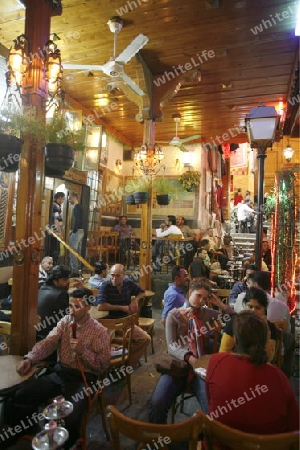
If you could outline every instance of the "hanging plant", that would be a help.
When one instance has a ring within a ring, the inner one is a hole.
[[[179,182],[186,191],[190,192],[194,189],[200,185],[200,181],[201,175],[199,171],[193,171],[189,170],[181,175],[179,178]]]

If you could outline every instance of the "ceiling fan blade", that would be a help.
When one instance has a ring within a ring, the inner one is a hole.
[[[142,96],[139,95],[134,91],[124,82],[120,82],[119,85],[120,88],[128,99],[133,102],[134,102],[141,110],[143,106],[143,101]]]
[[[183,143],[198,139],[199,137],[200,139],[201,135],[194,135],[189,137],[181,139],[180,138],[180,143]]]
[[[179,146],[178,144],[178,148],[183,152],[187,152],[190,150],[187,150],[184,146],[180,144]]]
[[[69,69],[74,70],[81,70],[98,71],[103,71],[103,67],[105,66],[97,65],[90,65],[72,64],[63,64],[63,68],[69,70]]]
[[[147,43],[149,39],[148,37],[143,35],[144,34],[139,34],[120,54],[115,60],[118,62],[125,64],[126,63]]]
[[[127,85],[130,88],[137,94],[140,96],[146,95],[145,94],[141,88],[126,74],[124,72],[121,76],[123,80]]]

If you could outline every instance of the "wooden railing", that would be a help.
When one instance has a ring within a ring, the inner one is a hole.
[[[94,267],[79,254],[54,232],[51,228],[47,226],[46,228],[48,232],[56,238],[63,246],[79,260],[85,267],[91,271],[94,271]]]

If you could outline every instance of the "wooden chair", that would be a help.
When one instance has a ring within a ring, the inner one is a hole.
[[[216,295],[220,298],[223,303],[227,305],[229,300],[230,289],[217,289]]]
[[[201,426],[198,416],[194,416],[182,422],[175,424],[161,425],[138,421],[130,418],[124,415],[113,406],[109,404],[108,409],[108,418],[111,434],[112,442],[114,450],[121,450],[120,438],[120,434],[124,435],[134,441],[139,443],[138,450],[150,447],[153,448],[156,442],[156,448],[163,449],[169,448],[167,444],[171,445],[185,441],[189,441],[189,450],[196,450],[198,436]]]
[[[99,239],[99,232],[95,231],[89,231],[87,236],[86,251],[86,258],[88,262],[92,264],[99,259],[100,246]]]
[[[98,322],[108,329],[110,338],[111,346],[113,348],[119,347],[121,350],[121,354],[117,356],[112,356],[110,362],[109,366],[108,371],[115,370],[122,366],[126,366],[124,372],[125,372],[126,382],[128,390],[128,395],[130,404],[132,404],[131,385],[131,370],[126,370],[130,365],[131,348],[133,328],[136,321],[136,314],[131,315],[123,318],[113,319],[98,319]]]
[[[142,307],[144,302],[144,298],[141,298],[139,302],[139,306],[137,318],[137,325],[144,331],[148,333],[151,339],[151,346],[152,354],[154,354],[154,327],[155,321],[153,318],[141,317],[140,316],[141,307]],[[147,361],[147,348],[144,355],[145,361],[146,363]]]
[[[89,400],[87,409],[82,419],[81,426],[81,437],[83,441],[83,449],[86,450],[87,446],[86,439],[86,433],[87,425],[89,421],[92,410],[96,408],[101,417],[103,431],[104,431],[107,441],[111,440],[107,424],[104,403],[103,405],[102,387],[99,387],[96,393],[91,396]]]
[[[1,349],[3,355],[8,355],[9,353],[10,346],[11,330],[11,323],[3,321],[0,321],[0,336],[2,336],[2,341],[0,345],[0,351]]]
[[[283,363],[284,350],[283,339],[283,334],[287,329],[288,325],[288,321],[286,320],[281,320],[279,321],[273,321],[274,324],[276,328],[277,338],[276,342],[275,353],[272,363],[278,367],[279,368],[281,368]]]
[[[105,260],[107,264],[108,263],[110,258],[110,255],[113,255],[113,263],[114,265],[117,261],[117,252],[119,233],[117,232],[113,232],[101,231],[100,234],[100,260]]]
[[[220,447],[216,446],[216,441],[221,444],[228,446],[232,450],[239,450],[243,449],[254,450],[294,450],[299,449],[299,431],[269,435],[264,435],[248,433],[229,427],[216,420],[210,420],[201,410],[197,410],[197,415],[202,426],[201,428],[204,438],[206,450],[213,450]]]

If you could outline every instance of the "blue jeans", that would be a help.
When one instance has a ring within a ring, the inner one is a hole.
[[[81,255],[82,242],[83,240],[84,235],[84,231],[83,229],[79,229],[76,233],[72,233],[70,236],[69,243],[71,248]],[[76,256],[71,253],[70,254],[70,262],[71,270],[73,273],[77,273],[81,266],[79,261]]]
[[[186,378],[176,378],[169,375],[163,374],[158,381],[154,392],[151,398],[150,403],[149,419],[150,423],[165,424],[167,423],[168,412],[173,403],[179,395],[183,392],[187,384]],[[208,412],[208,406],[206,394],[206,388],[205,381],[196,376],[195,376],[191,383],[192,390],[196,396],[202,411],[207,414]]]

